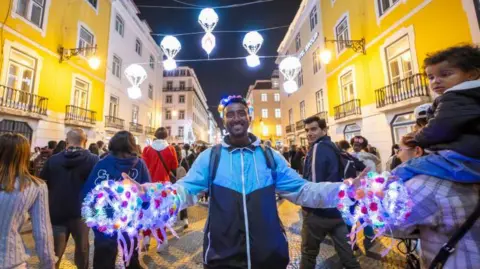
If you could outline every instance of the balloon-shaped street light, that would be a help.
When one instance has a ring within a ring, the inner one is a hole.
[[[243,40],[243,45],[244,47],[249,53],[250,54],[246,59],[248,66],[253,67],[257,67],[260,63],[259,56],[258,58],[257,54],[260,49],[262,45],[264,40],[262,36],[257,32],[253,31],[246,34]]]
[[[164,68],[167,72],[168,71],[174,70],[177,66],[176,62],[174,58],[182,48],[180,43],[178,39],[175,37],[170,35],[164,37],[160,45],[162,50],[168,59],[164,61],[163,60]]]
[[[281,73],[282,73],[286,81],[283,84],[285,92],[289,93],[289,94],[294,92],[298,90],[298,86],[296,81],[295,80],[299,73],[301,69],[301,64],[300,60],[296,57],[292,56],[289,56],[284,59],[280,62],[279,69]]]

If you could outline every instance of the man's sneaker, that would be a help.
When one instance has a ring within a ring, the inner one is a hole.
[[[183,228],[186,229],[189,227],[189,222],[187,218],[186,218],[183,220],[184,224]]]
[[[142,250],[143,252],[147,252],[149,250],[150,244],[150,238],[149,236],[145,236],[143,239],[142,246]]]
[[[157,248],[156,252],[157,250],[157,253],[161,253],[165,251],[166,250],[168,246],[168,243],[165,239],[164,241],[160,243],[159,241],[157,247]]]

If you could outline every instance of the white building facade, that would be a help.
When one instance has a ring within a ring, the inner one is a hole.
[[[189,143],[210,144],[210,137],[209,132],[210,120],[207,101],[199,81],[193,69],[188,67],[179,67],[172,71],[164,71],[162,106],[162,126],[168,129],[169,135],[169,142],[178,144]]]
[[[156,129],[161,126],[161,104],[163,69],[161,62],[163,55],[160,48],[150,35],[151,29],[145,21],[141,21],[138,16],[139,11],[132,0],[119,0],[113,2],[112,7],[111,21],[106,81],[106,88],[104,106],[105,116],[103,120],[105,129],[104,140],[108,141],[114,133],[120,130],[129,130],[136,138],[137,142],[142,148],[151,143]],[[124,74],[124,70],[132,63],[139,63],[147,72],[147,79],[140,85],[142,96],[136,100],[129,98],[126,90],[131,86]]]
[[[308,117],[316,115],[329,121],[327,112],[328,104],[326,86],[326,72],[320,60],[320,53],[324,47],[324,35],[322,29],[321,21],[320,2],[317,0],[303,0],[299,9],[284,38],[277,51],[279,55],[277,62],[278,64],[287,55],[297,56],[300,60],[302,65],[301,71],[297,79],[299,90],[291,94],[287,94],[283,89],[284,78],[280,75],[280,82],[282,125],[284,129],[284,134],[283,136],[285,145],[306,145],[307,143],[303,120]]]

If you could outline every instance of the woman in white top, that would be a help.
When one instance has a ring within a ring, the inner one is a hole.
[[[27,212],[31,217],[36,250],[40,263],[39,268],[46,269],[51,269],[55,268],[55,258],[53,246],[53,240],[48,203],[48,194],[47,185],[40,179],[35,177],[30,174],[28,168],[30,153],[30,145],[26,138],[18,134],[7,133],[0,136],[0,269],[9,268],[17,269],[22,268],[27,268],[27,261],[29,257],[26,253],[20,232],[22,226],[27,220]]]

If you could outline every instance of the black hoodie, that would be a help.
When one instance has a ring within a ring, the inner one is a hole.
[[[50,157],[45,164],[40,176],[43,179],[47,182],[49,193],[49,202],[51,221],[53,225],[60,225],[69,220],[81,218],[81,192],[86,181],[91,171],[100,158],[87,150],[78,148],[70,148],[66,150]]]

